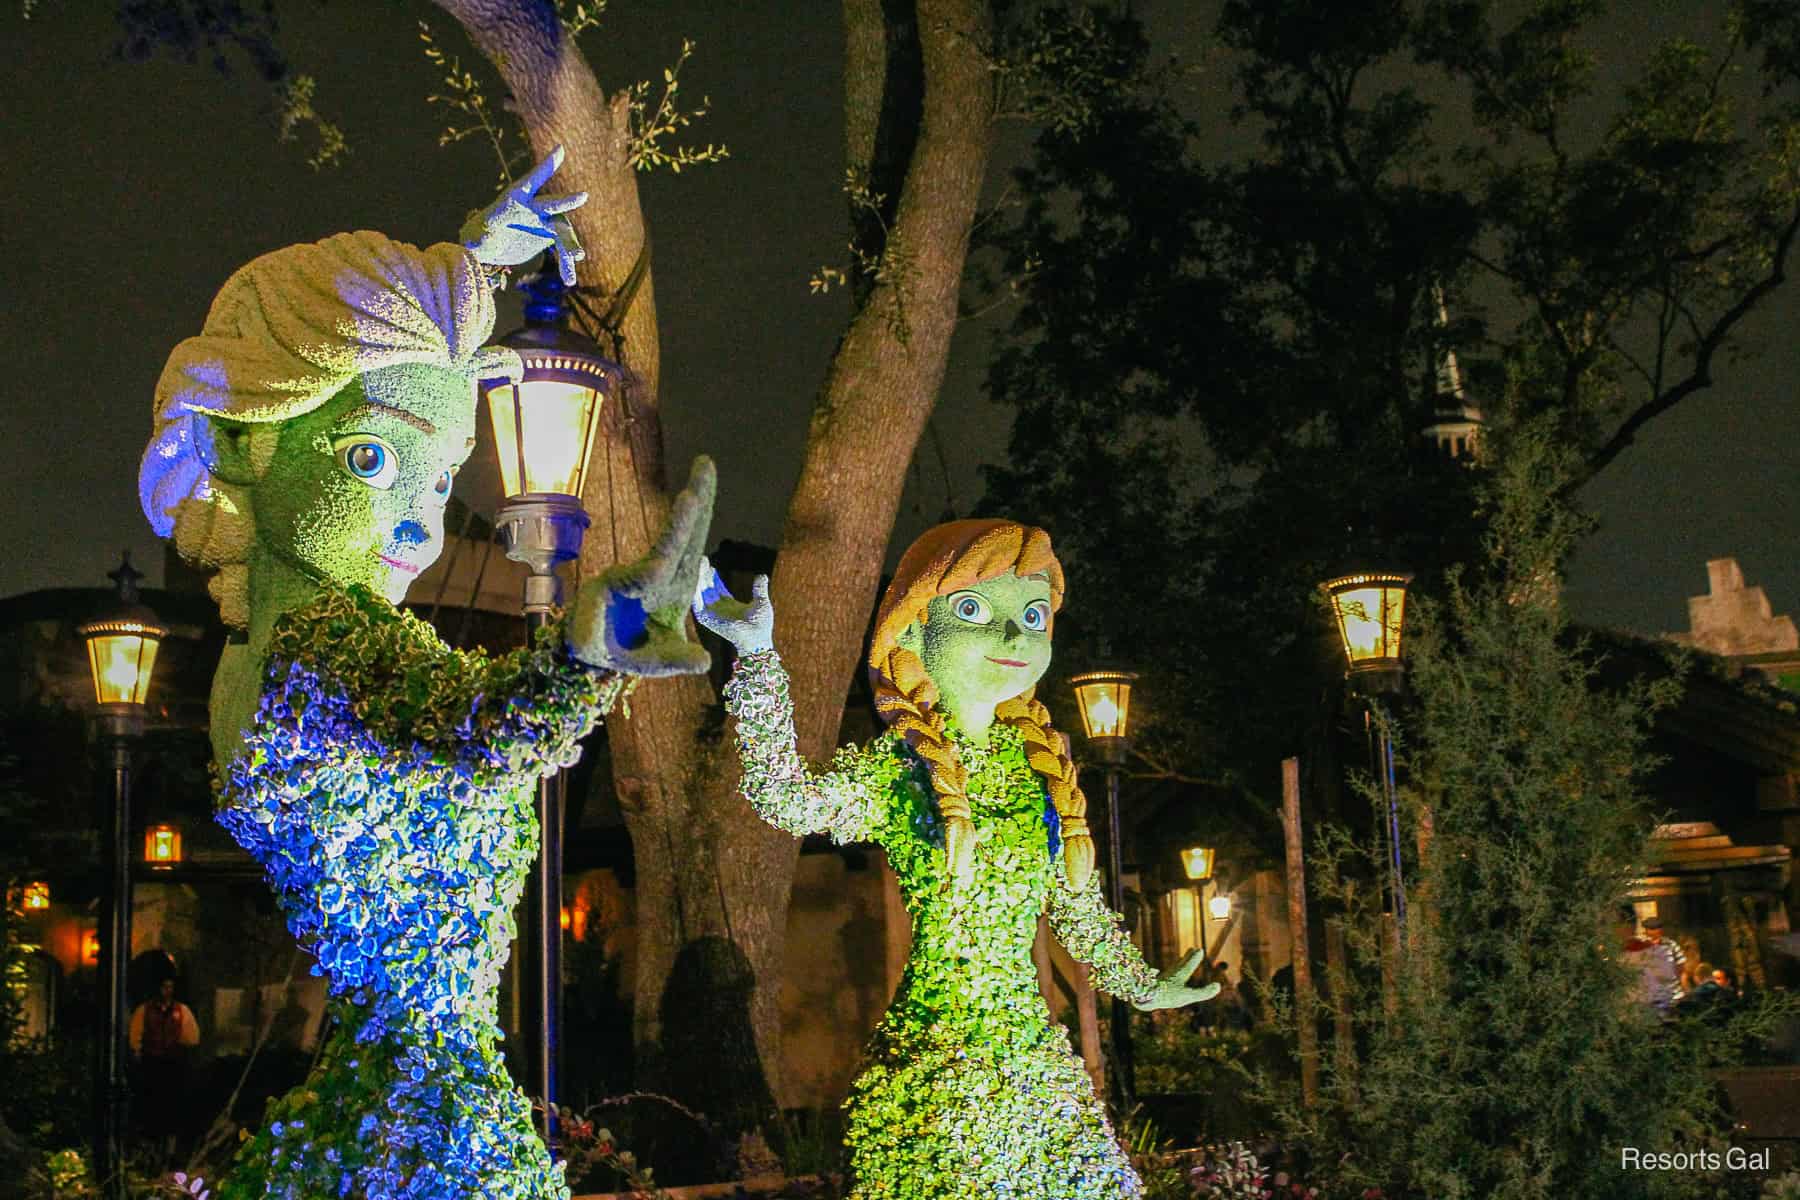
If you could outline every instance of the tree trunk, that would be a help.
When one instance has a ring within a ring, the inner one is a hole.
[[[772,579],[778,646],[792,676],[800,752],[818,761],[836,740],[908,466],[943,377],[967,245],[990,145],[993,108],[987,0],[846,0],[848,126],[869,141],[868,163],[900,141],[908,145],[886,246],[905,246],[906,268],[867,288],[829,366]],[[670,1093],[734,1129],[763,1114],[780,1095],[778,1009],[787,907],[798,847],[794,839],[760,822],[739,795],[732,739],[702,741],[701,723],[717,699],[704,676],[644,683],[609,724],[616,788],[633,842],[637,879],[636,1041],[641,1085]],[[438,0],[500,71],[539,157],[559,142],[569,151],[555,190],[586,189],[590,201],[572,216],[587,253],[580,282],[608,297],[631,275],[647,237],[629,154],[628,106],[622,93],[609,98],[566,39],[547,0]],[[580,565],[584,574],[644,553],[668,508],[657,400],[658,348],[652,272],[646,269],[622,324],[625,363],[638,377],[621,408],[626,424],[596,450],[583,502],[593,520]],[[917,39],[923,93],[904,98],[906,71],[889,71],[889,44]]]

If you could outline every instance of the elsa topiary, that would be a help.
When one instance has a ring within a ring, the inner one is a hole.
[[[1101,899],[1082,793],[1060,735],[1033,694],[1051,659],[1052,618],[1063,596],[1063,574],[1044,531],[1008,521],[950,522],[927,532],[907,551],[880,606],[869,662],[877,706],[890,729],[867,747],[842,749],[828,772],[811,773],[797,755],[787,677],[773,648],[773,614],[762,577],[748,606],[731,599],[715,576],[694,602],[699,620],[732,642],[740,655],[726,697],[737,724],[745,794],[764,819],[793,833],[829,832],[839,842],[876,841],[886,849],[913,921],[912,949],[899,990],[872,1038],[868,1062],[846,1102],[852,1196],[947,1200],[981,1196],[1066,1200],[1136,1196],[1142,1191],[1062,1027],[1050,1023],[1030,953],[1041,914],[1074,957],[1094,967],[1097,985],[1147,1011],[1205,1000],[1219,987],[1187,988],[1198,954],[1160,978],[1149,969]]]
[[[272,1104],[217,1196],[442,1200],[567,1197],[561,1165],[552,1163],[496,1050],[496,985],[514,933],[511,913],[537,849],[532,787],[541,774],[576,760],[579,740],[623,692],[627,677],[702,671],[707,657],[683,632],[712,507],[713,468],[700,458],[658,544],[645,559],[583,582],[572,609],[526,649],[498,659],[453,650],[396,604],[442,550],[444,505],[475,442],[476,379],[518,370],[518,361],[486,348],[495,316],[488,269],[522,263],[554,242],[567,277],[576,254],[557,238],[581,196],[538,197],[561,159],[558,151],[465,230],[467,243],[419,249],[364,231],[271,252],[233,274],[213,304],[201,334],[176,347],[157,385],[154,432],[139,478],[145,512],[183,554],[219,570],[212,586],[227,623],[237,628],[214,677],[211,720],[222,824],[265,868],[293,929],[329,981],[335,1029],[306,1083]]]

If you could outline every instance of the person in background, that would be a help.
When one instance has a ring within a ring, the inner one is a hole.
[[[1189,1026],[1196,1030],[1209,1032],[1224,1023],[1223,1007],[1228,998],[1227,992],[1222,992],[1219,1005],[1196,1005],[1189,1010]],[[1190,980],[1192,986],[1201,986],[1216,981],[1224,988],[1224,982],[1215,971],[1215,965],[1202,960]]]
[[[1681,936],[1675,940],[1685,960],[1681,970],[1680,984],[1683,994],[1690,994],[1710,979],[1710,968],[1703,962],[1697,939],[1691,936]]]
[[[1723,968],[1714,968],[1711,974],[1711,981],[1722,991],[1725,1001],[1735,1001],[1741,998],[1741,994],[1730,971]]]
[[[1235,985],[1230,978],[1231,965],[1226,960],[1218,960],[1212,967],[1211,980],[1219,983],[1222,989],[1218,1022],[1221,1029],[1244,1032],[1251,1028],[1250,1014],[1244,1000],[1244,981],[1240,979]]]
[[[176,982],[171,975],[161,978],[156,996],[137,1006],[130,1019],[127,1040],[138,1067],[137,1110],[143,1132],[152,1139],[165,1162],[173,1156],[189,1096],[189,1055],[201,1038],[193,1010],[175,998]]]
[[[1680,945],[1664,936],[1662,920],[1652,915],[1643,922],[1643,940],[1646,944],[1643,952],[1642,969],[1646,1002],[1660,1016],[1666,1019],[1672,1016],[1674,1007],[1685,995],[1681,982],[1682,971],[1688,960]]]

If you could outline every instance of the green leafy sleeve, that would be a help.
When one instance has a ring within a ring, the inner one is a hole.
[[[1108,907],[1101,893],[1098,871],[1091,872],[1086,884],[1078,890],[1069,889],[1060,854],[1054,869],[1046,913],[1052,932],[1075,959],[1088,965],[1093,971],[1093,983],[1102,991],[1135,1004],[1148,1002],[1157,990],[1158,977],[1129,938],[1118,916]]]
[[[740,655],[724,694],[727,711],[736,719],[743,793],[760,816],[774,826],[797,835],[827,832],[838,843],[878,840],[894,783],[904,768],[898,757],[846,747],[839,750],[829,771],[812,772],[798,754],[788,676],[773,649]]]
[[[567,653],[559,620],[539,630],[531,646],[497,657],[447,646],[428,623],[358,586],[343,591],[329,590],[318,599],[282,617],[269,647],[265,708],[280,691],[295,699],[295,689],[342,694],[366,731],[388,747],[416,746],[435,756],[469,757],[486,768],[536,775],[574,764],[580,757],[580,741],[627,690],[625,677],[583,664]]]

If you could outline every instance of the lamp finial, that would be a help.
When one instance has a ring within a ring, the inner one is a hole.
[[[115,570],[108,573],[107,577],[115,583],[120,598],[126,605],[137,604],[140,598],[137,582],[146,576],[133,567],[130,560],[130,550],[122,550],[121,564]]]

